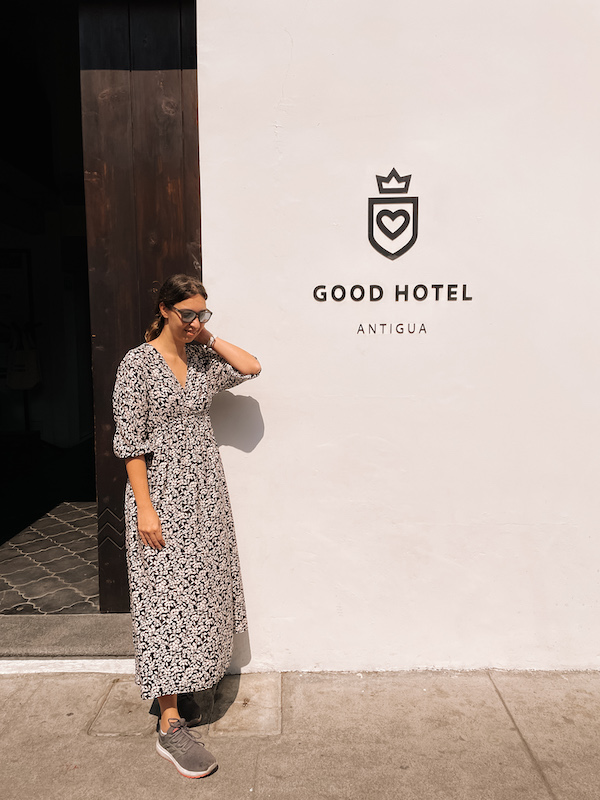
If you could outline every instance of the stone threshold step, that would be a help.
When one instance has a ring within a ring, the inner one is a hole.
[[[133,657],[133,649],[130,613],[124,614],[104,614],[11,615],[0,615],[0,658],[55,657]]]

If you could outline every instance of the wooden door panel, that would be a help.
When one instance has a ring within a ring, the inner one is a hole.
[[[195,63],[195,2],[171,3],[166,0],[162,3],[80,3],[80,35],[82,118],[90,292],[95,419],[100,600],[101,612],[127,612],[129,604],[125,562],[123,519],[124,464],[112,454],[113,425],[111,403],[115,371],[125,352],[143,341],[143,331],[150,320],[154,301],[153,290],[172,272],[200,273],[200,223],[196,68]]]

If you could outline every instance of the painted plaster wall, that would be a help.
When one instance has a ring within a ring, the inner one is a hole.
[[[215,417],[233,501],[249,611],[251,653],[239,662],[251,670],[380,670],[416,668],[600,668],[600,586],[598,414],[599,162],[600,5],[590,0],[377,1],[203,0],[198,4],[201,191],[204,271],[216,333],[257,352],[264,375],[216,402]],[[409,195],[419,197],[419,233],[415,245],[395,261],[378,254],[367,238],[367,198],[377,196],[376,177],[393,169],[412,177]],[[374,285],[385,290],[381,301],[315,301],[314,286]],[[432,284],[457,284],[472,300],[433,299]],[[395,286],[430,286],[426,301],[395,299]],[[426,327],[426,333],[408,333],[408,323]]]

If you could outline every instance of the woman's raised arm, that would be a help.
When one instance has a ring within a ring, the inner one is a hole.
[[[203,345],[209,346],[239,372],[245,375],[255,375],[261,372],[261,365],[255,357],[241,348],[224,340],[219,337],[213,337],[211,333],[204,327],[194,340]]]

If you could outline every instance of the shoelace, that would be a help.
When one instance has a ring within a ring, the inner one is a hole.
[[[185,720],[169,719],[168,721],[173,731],[172,735],[175,742],[184,752],[188,750],[190,746],[197,744],[204,746],[203,742],[193,735],[189,728]]]

